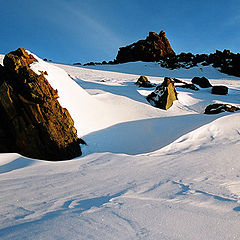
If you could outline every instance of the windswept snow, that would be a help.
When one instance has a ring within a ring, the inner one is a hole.
[[[219,102],[240,106],[240,79],[223,74],[210,67],[197,68],[186,70],[166,70],[153,63],[133,63],[110,66],[94,66],[101,70],[46,63],[40,60],[32,65],[34,72],[48,71],[47,78],[54,88],[58,89],[60,103],[67,108],[73,117],[79,134],[89,144],[83,148],[83,156],[70,161],[56,162],[49,162],[25,158],[17,154],[0,154],[0,179],[1,185],[0,204],[0,238],[4,240],[37,239],[125,239],[198,240],[202,239],[221,240],[240,239],[240,120],[240,113],[225,113],[217,115],[203,115],[206,105]],[[152,82],[161,83],[164,76],[178,77],[188,82],[195,76],[197,72],[208,78],[213,85],[225,85],[230,88],[228,96],[211,95],[210,89],[202,89],[198,92],[177,88],[178,99],[167,112],[153,107],[144,99],[153,89],[138,88],[135,83],[140,74],[147,75]]]

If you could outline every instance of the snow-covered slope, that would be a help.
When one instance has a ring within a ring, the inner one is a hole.
[[[17,154],[0,154],[0,180],[1,184],[0,207],[0,239],[6,239],[138,239],[185,240],[202,239],[225,240],[240,239],[240,156],[240,113],[227,113],[209,116],[202,113],[206,105],[217,102],[229,103],[240,106],[240,79],[217,72],[212,68],[167,71],[152,63],[132,63],[113,66],[98,66],[101,70],[46,63],[39,60],[39,65],[32,66],[35,71],[45,69],[49,73],[48,77],[53,87],[58,89],[61,104],[67,107],[73,116],[79,134],[88,144],[83,150],[84,156],[71,161],[55,162],[47,162],[25,158]],[[140,74],[149,75],[150,82],[161,83],[164,76],[178,77],[188,81],[198,73],[210,78],[212,84],[219,85],[224,84],[230,88],[229,94],[225,96],[211,95],[210,90],[206,89],[196,92],[177,88],[179,100],[167,111],[157,109],[148,104],[144,97],[153,90],[140,89],[134,84]],[[111,67],[114,72],[105,67]]]

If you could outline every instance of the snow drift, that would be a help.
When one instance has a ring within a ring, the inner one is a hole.
[[[58,89],[61,103],[70,109],[78,127],[79,133],[89,144],[83,149],[84,157],[65,162],[53,163],[24,158],[17,154],[0,154],[0,179],[1,183],[0,230],[1,239],[146,239],[183,240],[202,239],[231,240],[240,238],[239,224],[240,198],[240,149],[240,130],[239,113],[226,113],[210,116],[202,114],[206,105],[217,102],[233,104],[239,106],[240,87],[238,78],[233,78],[218,72],[210,67],[166,72],[157,65],[150,63],[139,63],[110,66],[98,66],[101,70],[92,69],[40,62],[39,66],[31,66],[37,71],[48,67],[49,81],[53,80],[53,86]],[[178,99],[168,111],[152,107],[145,98],[153,89],[138,88],[135,84],[140,70],[142,75],[147,75],[151,82],[161,83],[165,74],[170,77],[181,77],[187,82],[199,73],[210,79],[211,84],[222,84],[229,87],[229,94],[225,96],[212,95],[209,89],[201,89],[197,92],[184,89],[177,89]],[[118,72],[105,71],[113,68]],[[121,73],[125,69],[128,74]]]

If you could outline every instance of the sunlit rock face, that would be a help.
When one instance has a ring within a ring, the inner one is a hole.
[[[0,140],[0,145],[4,152],[17,152],[28,157],[49,160],[60,160],[71,159],[81,155],[81,150],[79,145],[79,141],[73,120],[67,109],[61,107],[58,101],[58,92],[52,88],[46,78],[48,72],[42,72],[38,75],[29,67],[33,63],[38,61],[24,49],[20,48],[15,51],[8,53],[5,57],[3,62],[4,66],[0,66],[0,114],[1,118],[0,135],[0,139],[5,139],[5,142]]]
[[[147,99],[150,104],[158,108],[166,110],[170,108],[173,104],[173,101],[177,100],[177,93],[174,84],[174,80],[170,78],[165,77],[164,80],[164,81],[161,85],[157,86],[154,92],[147,96]]]
[[[161,57],[175,55],[175,52],[173,51],[164,31],[162,31],[158,34],[155,32],[149,32],[149,33],[148,37],[144,40],[140,40],[137,42],[127,46],[119,49],[116,59],[116,63],[121,63],[137,61],[156,61],[160,60]]]

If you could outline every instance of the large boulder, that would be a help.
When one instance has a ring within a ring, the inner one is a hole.
[[[154,32],[149,32],[149,33],[148,37],[144,40],[140,40],[137,42],[127,46],[119,49],[115,62],[116,63],[121,63],[139,61],[157,61],[161,59],[161,57],[173,55],[175,55],[175,52],[173,51],[164,31],[162,31],[158,34]]]
[[[165,77],[164,80],[164,81],[161,85],[157,86],[154,92],[147,96],[147,101],[152,105],[161,109],[167,110],[168,109],[172,106],[174,100],[177,100],[177,94],[176,90],[174,86],[174,80],[170,78]]]
[[[212,87],[211,83],[209,81],[206,77],[194,77],[191,82],[194,84],[195,84],[201,87],[202,88],[207,88]]]
[[[224,112],[232,112],[239,111],[240,109],[240,108],[229,104],[210,104],[212,105],[208,105],[205,109],[204,113],[207,114],[216,114]]]
[[[38,75],[29,67],[33,63],[38,61],[22,47],[14,51],[9,53],[4,57],[3,66],[0,67],[0,114],[1,118],[0,129],[0,138],[6,138],[10,145],[2,147],[0,139],[0,149],[6,152],[17,152],[28,157],[49,160],[60,160],[71,159],[81,155],[81,149],[79,145],[80,139],[78,139],[77,132],[74,126],[74,123],[67,109],[61,107],[58,101],[58,92],[51,87],[46,78],[47,72],[42,72]]]

